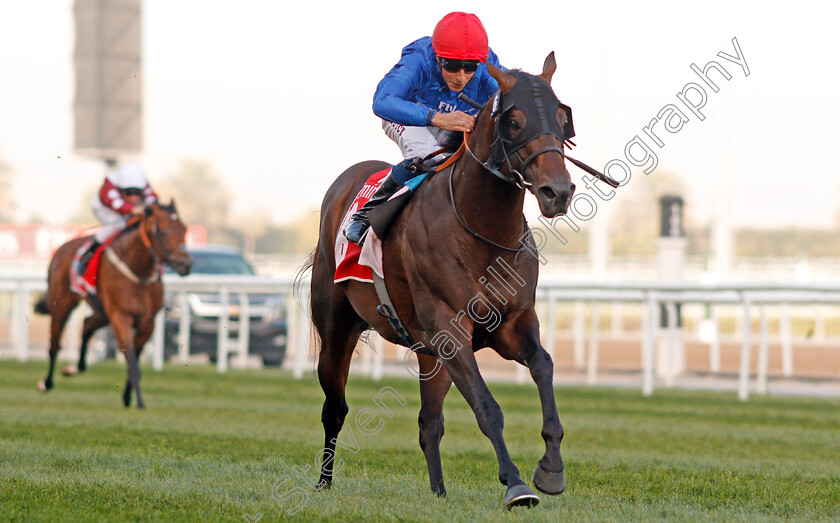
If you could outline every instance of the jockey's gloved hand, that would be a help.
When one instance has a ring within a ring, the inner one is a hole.
[[[145,207],[142,205],[138,205],[133,208],[131,212],[132,215],[139,215],[143,213]]]

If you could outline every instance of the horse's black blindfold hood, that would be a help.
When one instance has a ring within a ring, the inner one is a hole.
[[[501,106],[499,111],[502,115],[515,108],[523,112],[528,122],[522,133],[512,140],[509,137],[508,129],[504,127],[500,129],[503,138],[513,146],[508,152],[512,152],[520,148],[541,134],[554,134],[562,141],[575,137],[571,108],[559,102],[549,84],[539,77],[514,73],[518,79],[509,92],[504,94],[501,98]],[[562,107],[567,115],[565,125],[561,126],[558,120],[558,111]]]
[[[571,107],[559,102],[549,84],[540,78],[514,71],[517,80],[508,93],[497,92],[493,104],[493,113],[497,118],[496,127],[497,138],[502,146],[493,147],[490,164],[497,168],[503,163],[506,157],[539,136],[545,134],[555,135],[562,142],[575,136]],[[523,112],[527,121],[525,128],[515,138],[511,138],[510,130],[501,117],[514,108]],[[558,111],[561,107],[566,112],[566,119],[562,127],[558,118]]]

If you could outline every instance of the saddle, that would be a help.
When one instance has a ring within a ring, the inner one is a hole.
[[[334,281],[336,283],[352,279],[360,282],[373,283],[380,303],[376,310],[387,319],[399,338],[401,344],[413,350],[424,352],[423,347],[415,342],[399,318],[385,286],[382,258],[382,241],[386,236],[391,226],[418,186],[432,173],[441,171],[451,166],[461,155],[464,149],[463,145],[455,153],[431,170],[420,172],[387,200],[368,212],[370,227],[362,247],[348,241],[341,232],[354,213],[364,205],[376,191],[390,171],[390,168],[375,173],[369,177],[347,211],[341,223],[335,244],[336,266]],[[439,154],[439,150],[429,157]],[[414,164],[421,164],[422,159]]]
[[[448,150],[446,148],[434,152],[425,158],[416,160],[413,165],[417,166],[417,175],[409,180],[386,201],[367,212],[370,228],[363,247],[349,242],[341,232],[355,212],[363,207],[377,190],[390,171],[390,168],[372,174],[367,180],[346,212],[340,225],[335,244],[336,271],[334,278],[335,284],[349,279],[373,284],[372,269],[382,276],[381,243],[386,237],[393,223],[414,192],[429,175],[443,170],[452,165],[463,152],[463,146],[437,166],[426,168],[420,167],[424,161]]]
[[[92,238],[85,242],[77,249],[72,262],[70,270],[70,286],[72,291],[82,296],[93,295],[97,295],[97,285],[98,273],[103,253],[116,236],[112,236],[103,244],[99,246],[92,256],[83,274],[79,274],[78,269],[79,261],[83,253],[87,251],[93,241]]]

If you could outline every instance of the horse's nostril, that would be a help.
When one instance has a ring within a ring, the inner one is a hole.
[[[547,186],[542,186],[544,187],[539,188],[538,193],[539,191],[541,197],[547,200],[553,200],[557,198],[557,194],[555,192],[552,188]]]

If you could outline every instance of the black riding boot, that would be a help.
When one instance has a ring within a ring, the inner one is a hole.
[[[344,228],[343,233],[348,240],[360,246],[362,245],[368,229],[370,225],[367,215],[368,212],[381,203],[387,200],[402,187],[402,184],[395,180],[392,173],[389,173],[367,203],[353,215],[348,223]]]
[[[100,244],[95,238],[89,247],[81,256],[79,260],[77,268],[78,274],[83,274],[87,267],[92,257],[101,244]]]

